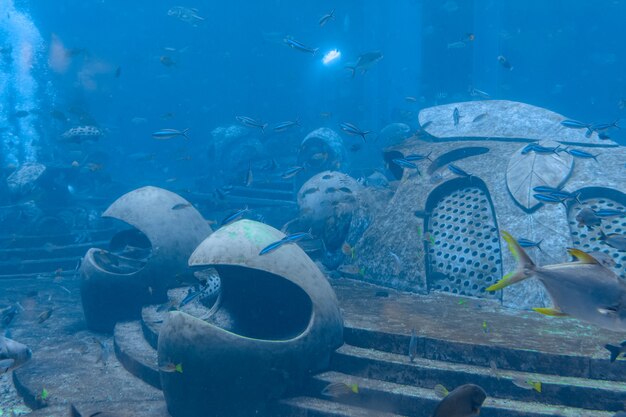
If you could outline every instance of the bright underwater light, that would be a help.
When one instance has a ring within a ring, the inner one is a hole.
[[[325,54],[322,60],[322,61],[324,65],[328,65],[341,57],[341,53],[338,49],[333,49]]]

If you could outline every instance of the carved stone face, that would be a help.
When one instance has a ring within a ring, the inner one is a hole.
[[[126,194],[118,199],[103,213],[103,217],[118,219],[134,228],[119,233],[112,238],[108,250],[91,248],[85,256],[80,269],[82,281],[81,290],[84,311],[89,329],[99,331],[111,331],[117,321],[139,317],[141,306],[147,303],[165,301],[166,291],[188,272],[187,259],[196,246],[212,232],[209,225],[192,205],[176,194],[156,187],[144,187]]]
[[[295,244],[287,244],[270,253],[258,255],[264,247],[284,237],[281,232],[264,224],[248,220],[242,220],[221,228],[205,240],[190,257],[189,265],[193,267],[213,267],[220,273],[221,285],[220,305],[206,321],[191,316],[182,312],[172,312],[160,332],[158,349],[159,363],[181,363],[185,373],[161,372],[161,381],[169,412],[175,417],[206,415],[227,416],[247,416],[262,412],[267,401],[277,398],[287,390],[301,383],[306,377],[327,367],[332,352],[342,344],[343,325],[336,297],[328,282],[310,258]]]

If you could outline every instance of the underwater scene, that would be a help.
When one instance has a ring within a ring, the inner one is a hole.
[[[549,417],[626,417],[626,127],[626,0],[579,1],[418,0],[218,1],[184,0],[0,0],[0,417]]]

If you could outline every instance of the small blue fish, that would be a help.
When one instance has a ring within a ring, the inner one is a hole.
[[[574,129],[578,129],[589,128],[590,126],[589,124],[581,122],[574,120],[562,120],[560,124],[565,127]]]
[[[563,199],[550,194],[533,194],[533,197],[538,200],[543,202],[556,203],[560,203],[565,204]]]
[[[455,107],[453,113],[453,118],[454,126],[458,126],[460,118],[460,114],[458,108]]]
[[[306,238],[307,239],[313,239],[313,237],[310,231],[308,232],[300,232],[291,234],[282,239],[286,243],[293,243],[301,240]]]
[[[426,155],[416,154],[412,154],[405,157],[403,159],[407,161],[419,161],[425,159],[426,159],[432,162],[432,161],[430,158],[431,153],[432,155],[432,151]]]
[[[187,294],[183,300],[180,303],[178,307],[179,309],[183,307],[195,299],[199,296],[201,292],[199,291],[195,291],[194,292],[192,288],[189,288]]]
[[[518,241],[519,245],[524,248],[529,248],[536,247],[540,250],[542,250],[540,246],[543,240],[541,240],[537,242],[529,240],[524,238],[519,238]]]
[[[588,152],[576,149],[568,149],[567,152],[571,155],[578,158],[587,158],[594,159],[597,163],[597,157],[599,154],[594,155]]]
[[[549,194],[560,191],[560,189],[552,187],[546,186],[537,186],[533,188],[533,192],[534,191],[538,193],[544,193]]]
[[[371,133],[371,131],[364,131],[360,129],[355,125],[351,123],[345,122],[341,123],[340,124],[340,128],[345,132],[351,135],[359,136],[362,137],[363,141],[366,142],[366,135]]]
[[[532,149],[535,153],[540,153],[544,154],[553,153],[558,153],[561,149],[559,146],[555,147],[546,147],[539,145],[535,144]]]
[[[626,212],[624,211],[613,209],[600,209],[594,212],[599,217],[611,217],[622,216],[626,216]]]
[[[601,123],[593,124],[588,128],[591,130],[597,132],[599,132],[607,130],[611,128],[615,128],[620,129],[620,126],[617,125],[619,119],[616,120],[610,123]]]
[[[311,53],[312,55],[316,55],[316,54],[319,49],[320,48],[314,48],[306,45],[288,36],[288,37],[284,38],[283,40],[285,44],[286,44],[293,49],[303,52],[307,53]]]
[[[190,138],[186,135],[190,128],[188,128],[181,131],[174,129],[162,129],[158,131],[152,133],[152,138],[162,140],[170,139],[179,136],[185,137],[183,138],[188,139]]]
[[[555,147],[546,147],[539,145],[535,143],[532,143],[523,148],[521,152],[524,155],[530,153],[528,152],[543,153],[558,153],[561,149],[559,146]]]
[[[234,212],[222,220],[220,226],[224,226],[233,222],[241,218],[247,213],[251,211],[247,206],[246,208],[238,210]]]
[[[399,158],[397,159],[393,159],[392,162],[397,165],[404,168],[414,169],[418,169],[417,165],[403,158]]]
[[[258,128],[261,129],[262,133],[264,133],[265,129],[268,125],[267,123],[262,123],[264,122],[245,116],[235,116],[236,120],[240,122],[242,124],[248,127]]]
[[[453,173],[460,176],[464,177],[468,177],[469,178],[473,176],[457,166],[453,164],[449,164],[448,167],[449,170]]]
[[[579,198],[580,194],[580,192],[575,193],[571,193],[566,191],[560,190],[556,190],[558,191],[553,191],[549,193],[551,196],[564,200],[564,201],[569,200],[576,200],[579,204],[583,204],[582,203]]]
[[[294,120],[296,121],[287,121],[276,124],[273,129],[276,132],[282,132],[294,127],[299,126],[300,126],[299,119]]]
[[[300,172],[304,170],[304,167],[300,166],[296,166],[288,169],[280,175],[284,179],[288,179],[293,177],[300,173]]]
[[[259,256],[266,254],[273,251],[286,244],[295,243],[305,238],[313,239],[313,237],[310,232],[300,232],[289,235],[278,241],[274,242],[270,244],[264,248],[259,252]]]

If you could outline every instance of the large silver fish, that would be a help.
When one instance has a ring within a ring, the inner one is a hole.
[[[32,356],[31,350],[25,345],[8,338],[0,336],[0,374],[13,370],[28,362]]]
[[[589,254],[577,249],[568,249],[569,254],[575,257],[578,261],[544,266],[537,266],[509,233],[503,231],[502,235],[518,264],[517,269],[492,286],[488,287],[486,291],[496,291],[534,276],[540,280],[550,295],[554,304],[554,308],[534,308],[533,310],[542,314],[554,316],[571,316],[607,329],[615,331],[626,331],[626,283],[613,272]]]
[[[383,54],[379,51],[374,51],[363,54],[358,57],[357,62],[353,65],[349,65],[345,67],[347,69],[351,71],[351,75],[353,78],[358,70],[361,74],[365,74],[369,69],[383,58]]]

